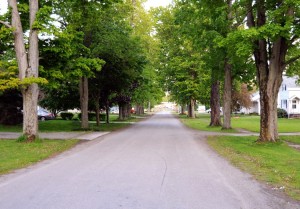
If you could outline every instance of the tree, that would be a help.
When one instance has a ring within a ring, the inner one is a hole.
[[[43,54],[45,57],[50,56],[50,59],[43,59],[42,61],[46,68],[45,73],[52,82],[54,89],[64,85],[66,82],[72,82],[71,87],[74,83],[78,85],[81,114],[81,128],[88,129],[89,125],[88,120],[88,103],[89,99],[88,82],[88,78],[93,77],[96,71],[100,71],[104,62],[92,52],[92,44],[96,45],[93,30],[99,27],[100,23],[99,22],[103,9],[110,6],[111,1],[92,1],[79,0],[75,1],[57,1],[52,2],[52,12],[57,15],[56,21],[56,27],[51,38],[43,42],[44,46]],[[61,75],[61,77],[53,76],[53,74]]]
[[[232,92],[232,105],[231,110],[234,111],[238,111],[242,108],[241,107],[248,109],[250,109],[252,106],[253,105],[251,99],[251,93],[248,89],[248,87],[246,83],[240,84],[239,82],[235,82],[234,88]]]
[[[260,132],[259,141],[270,142],[274,142],[279,139],[277,125],[277,104],[278,92],[282,82],[282,75],[285,69],[300,58],[299,43],[300,28],[299,21],[299,16],[300,10],[299,5],[299,1],[295,0],[266,1],[260,0],[247,0],[245,5],[247,14],[247,25],[250,28],[242,32],[242,36],[246,37],[253,45],[253,54],[255,59],[255,63],[257,71],[257,81],[259,88],[261,109],[260,128]],[[295,52],[292,54],[289,52]]]
[[[38,30],[36,17],[39,10],[38,5],[38,0],[33,0],[29,2],[29,34],[28,41],[29,47],[28,51],[26,50],[25,41],[24,31],[22,25],[23,24],[20,16],[20,12],[18,8],[18,4],[16,0],[11,0],[7,2],[11,10],[11,18],[12,16],[11,25],[3,21],[0,22],[8,27],[13,29],[14,43],[15,52],[18,65],[19,74],[19,78],[21,82],[21,89],[23,100],[23,134],[28,142],[34,141],[38,135],[38,126],[37,107],[37,103],[39,91],[38,82],[39,82],[38,75],[39,61],[38,38]]]
[[[183,106],[188,103],[188,116],[195,119],[195,102],[200,98],[201,84],[203,81],[205,76],[201,77],[201,73],[203,73],[199,51],[194,49],[192,39],[187,38],[181,30],[184,26],[179,19],[180,8],[168,8],[164,10],[161,7],[157,12],[157,30],[161,43],[161,58],[160,62],[161,74],[165,80],[165,89],[170,92],[172,100],[176,101]]]
[[[203,70],[200,76],[207,78],[207,74],[209,76],[210,82],[209,80],[210,92],[209,102],[211,109],[210,117],[211,115],[210,126],[221,126],[220,109],[220,90],[221,80],[223,77],[223,71],[225,53],[224,50],[216,47],[215,39],[220,36],[220,30],[222,29],[224,21],[223,12],[220,8],[221,1],[215,1],[212,3],[209,1],[178,1],[175,7],[178,11],[177,20],[181,25],[180,29],[185,38],[190,40],[194,49],[199,55],[199,61]],[[205,89],[201,89],[202,92]]]
[[[152,11],[147,12],[141,4],[145,1],[137,0],[132,0],[133,7],[131,23],[133,29],[132,33],[140,39],[140,44],[143,50],[143,53],[146,57],[147,63],[146,61],[142,72],[140,78],[137,83],[137,88],[136,88],[132,97],[132,103],[135,104],[135,114],[143,114],[145,109],[148,105],[148,111],[150,111],[152,106],[156,104],[161,100],[163,93],[162,89],[158,80],[157,72],[157,68],[158,56],[159,52],[158,39],[152,35],[155,22],[154,18],[152,18]]]

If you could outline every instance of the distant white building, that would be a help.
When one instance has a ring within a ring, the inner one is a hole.
[[[283,81],[278,94],[278,102],[277,100],[278,106],[276,107],[286,110],[289,116],[298,115],[300,115],[300,85],[296,82],[298,81],[298,77],[291,77],[283,76]],[[252,107],[248,110],[244,110],[246,114],[247,113],[256,113],[260,114],[260,97],[258,92],[257,92],[253,94],[251,99],[253,103]]]

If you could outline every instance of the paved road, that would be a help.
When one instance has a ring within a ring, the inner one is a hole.
[[[173,118],[170,114],[158,114],[149,119],[134,125],[128,129],[103,136],[99,139],[81,144],[72,150],[57,157],[11,175],[0,177],[0,209],[7,209],[120,209],[237,209],[300,208],[300,206],[290,203],[266,187],[261,185],[252,179],[250,175],[241,172],[230,165],[216,154],[206,145],[204,137],[200,134],[184,128],[177,119]]]

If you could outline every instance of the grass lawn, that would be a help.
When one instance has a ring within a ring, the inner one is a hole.
[[[259,116],[242,116],[240,117],[233,117],[232,120],[232,127],[236,128],[240,128],[248,130],[254,132],[259,132],[260,118]],[[278,129],[279,133],[283,133],[300,132],[300,119],[293,119],[279,118],[278,121]]]
[[[300,137],[298,136],[280,136],[280,139],[285,141],[290,142],[294,144],[299,144],[300,146]]]
[[[214,136],[208,138],[208,143],[222,156],[228,159],[232,164],[245,171],[253,175],[257,179],[268,183],[272,188],[281,190],[291,197],[300,201],[300,151],[290,147],[286,143],[282,142],[265,144],[266,143],[255,143],[258,137],[247,137],[225,136]],[[293,140],[300,142],[300,137],[293,136]],[[285,140],[289,140],[290,136],[285,136]]]
[[[8,173],[16,169],[23,168],[42,160],[55,155],[69,149],[75,145],[80,141],[78,140],[40,140],[36,142],[32,143],[20,143],[13,140],[0,140],[0,151],[1,149],[0,156],[0,175]]]
[[[208,114],[201,114],[196,116],[198,117],[195,119],[188,118],[186,115],[179,115],[180,121],[187,126],[194,129],[203,131],[218,132],[230,132],[232,133],[237,132],[237,131],[233,129],[231,130],[221,130],[221,128],[219,127],[211,127],[209,126],[210,120],[210,115]]]
[[[39,131],[42,132],[62,132],[77,131],[81,131],[80,127],[81,127],[80,121],[74,120],[67,120],[55,119],[57,120],[39,121]],[[110,118],[111,123],[107,124],[101,123],[99,127],[98,126],[97,127],[95,122],[90,122],[90,126],[91,130],[98,131],[103,131],[107,132],[113,131],[129,126],[131,122],[137,122],[141,120],[142,118],[133,117],[125,121],[118,121],[118,116],[116,115],[111,115]],[[10,126],[8,126],[0,125],[0,132],[21,132],[22,130],[22,125]]]
[[[253,132],[259,132],[260,121],[260,117],[258,116],[249,116],[245,115],[237,116],[239,115],[235,115],[233,116],[232,117],[232,128],[235,129],[230,131],[233,132],[237,132],[236,128],[237,129],[244,129]],[[208,114],[198,114],[196,119],[192,119],[188,118],[184,115],[183,116],[179,116],[181,121],[186,125],[191,128],[199,130],[206,131],[223,132],[220,127],[210,127],[208,126],[210,122],[210,115]],[[279,118],[278,121],[278,129],[279,133],[285,133],[300,132],[300,119],[291,119]]]
[[[71,148],[79,142],[79,140],[39,140],[33,143],[20,143],[13,140],[0,140],[0,160],[0,175],[8,173],[16,169],[23,168]],[[39,121],[39,130],[42,132],[58,132],[62,131],[65,132],[77,130],[80,130],[80,121],[72,120],[61,120]],[[137,122],[143,119],[143,117],[133,117],[128,120],[124,121],[118,121],[118,115],[111,115],[111,122],[113,123],[107,124],[101,123],[99,127],[97,126],[95,122],[90,122],[90,128],[95,131],[114,131],[128,126],[132,123],[129,122]],[[6,131],[11,132],[22,132],[22,125],[12,126],[6,126],[0,125],[0,132]]]

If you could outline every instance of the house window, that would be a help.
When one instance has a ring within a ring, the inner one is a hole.
[[[287,100],[281,100],[281,108],[283,109],[287,109]]]
[[[286,91],[286,87],[287,88],[285,84],[283,84],[282,87],[282,91]]]
[[[297,107],[297,100],[292,100],[292,109],[296,109]]]

